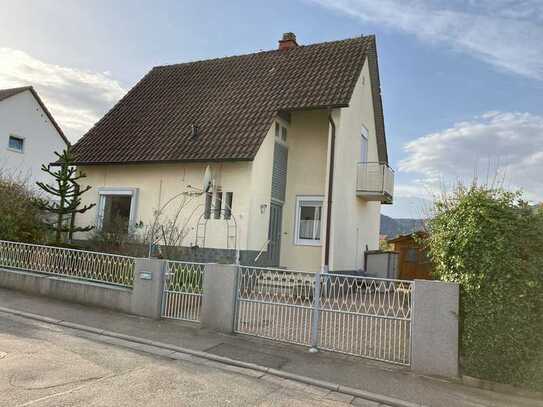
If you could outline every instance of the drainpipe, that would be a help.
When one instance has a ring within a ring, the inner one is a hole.
[[[325,242],[325,256],[324,265],[327,271],[329,266],[330,248],[331,218],[333,184],[334,166],[335,145],[335,141],[336,127],[331,115],[329,113],[329,121],[331,128],[330,155],[330,161],[328,179],[328,187],[327,210],[327,220]]]

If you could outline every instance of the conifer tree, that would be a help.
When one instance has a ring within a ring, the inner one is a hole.
[[[54,215],[54,221],[46,223],[50,229],[55,231],[55,243],[58,244],[62,242],[62,235],[66,234],[71,241],[74,232],[84,232],[92,230],[94,226],[75,227],[75,215],[78,213],[83,213],[95,206],[95,203],[81,207],[81,196],[86,192],[92,188],[88,185],[82,189],[78,182],[87,175],[78,170],[74,163],[74,158],[69,149],[65,149],[62,153],[55,152],[55,155],[59,158],[55,167],[48,165],[42,165],[42,170],[52,176],[55,180],[55,185],[51,185],[41,182],[36,183],[43,190],[54,197],[52,200],[43,200],[40,204],[41,209]]]

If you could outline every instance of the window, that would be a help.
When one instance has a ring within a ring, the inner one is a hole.
[[[214,208],[214,219],[219,219],[221,218],[222,202],[222,192],[217,192],[215,196],[215,204],[213,210]]]
[[[224,219],[227,220],[231,219],[232,208],[233,196],[233,192],[226,192],[225,202],[224,213]]]
[[[287,128],[285,127],[281,127],[281,140],[284,142],[288,141],[287,140]]]
[[[136,193],[136,189],[120,189],[116,190],[110,189],[99,190],[98,225],[101,230],[114,232],[123,231],[128,231],[134,220],[135,213]]]
[[[275,134],[275,138],[279,141],[286,143],[288,134],[288,131],[286,127],[281,125],[277,122],[275,122],[274,132]]]
[[[321,244],[321,226],[323,199],[322,197],[298,197],[296,207],[295,241],[295,244],[302,245],[312,245],[317,246]]]
[[[368,161],[368,141],[369,133],[367,129],[363,126],[362,128],[361,137],[361,156],[360,161],[364,163]]]
[[[8,148],[11,150],[19,152],[23,152],[24,144],[24,140],[25,139],[11,135],[9,137]]]

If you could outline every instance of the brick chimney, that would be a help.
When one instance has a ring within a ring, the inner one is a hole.
[[[283,36],[281,40],[279,40],[279,45],[278,49],[281,50],[285,50],[297,47],[298,45],[296,41],[296,36],[293,32],[288,32],[283,34]]]

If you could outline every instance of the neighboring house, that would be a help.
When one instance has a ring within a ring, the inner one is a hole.
[[[54,119],[32,86],[0,90],[0,173],[27,183],[34,186],[36,181],[50,182],[53,178],[41,171],[41,166],[56,161],[55,151],[63,151],[69,144],[61,129]]]
[[[428,234],[419,231],[413,234],[401,235],[393,239],[389,239],[387,243],[392,246],[392,250],[398,253],[398,258],[399,278],[404,280],[425,279],[432,279],[432,265],[427,253],[427,249],[420,243],[420,239],[426,238]]]
[[[85,197],[88,202],[98,202],[97,208],[79,217],[77,222],[105,227],[117,216],[132,225],[141,222],[149,227],[156,211],[177,194],[201,189],[207,167],[211,170],[213,185],[211,193],[183,198],[190,201],[181,214],[187,233],[182,245],[197,248],[184,253],[200,253],[195,258],[214,261],[218,255],[238,249],[243,264],[262,264],[314,271],[326,265],[331,271],[358,270],[363,267],[364,251],[378,248],[381,202],[392,202],[393,171],[388,167],[375,39],[370,36],[298,47],[294,34],[287,32],[279,42],[278,49],[265,52],[165,66],[155,67],[74,146],[78,165],[89,176],[85,181],[94,187]],[[173,217],[175,203],[166,210]]]

